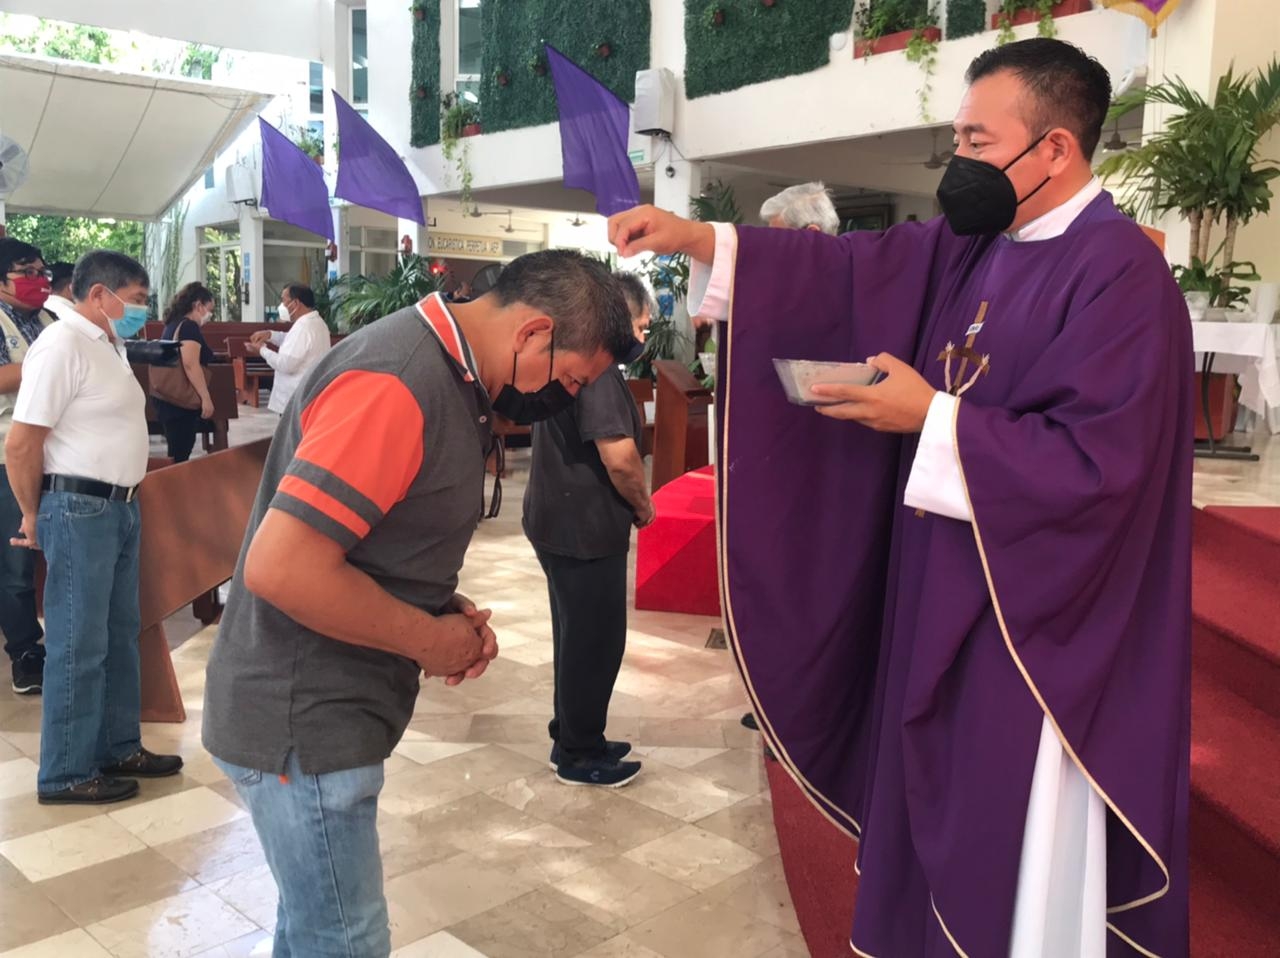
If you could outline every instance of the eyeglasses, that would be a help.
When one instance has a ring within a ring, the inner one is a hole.
[[[24,268],[16,268],[9,271],[7,275],[11,277],[40,278],[51,279],[52,274],[49,269],[30,267]]]

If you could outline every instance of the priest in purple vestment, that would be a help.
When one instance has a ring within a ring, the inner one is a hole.
[[[1034,39],[994,49],[974,60],[955,127],[957,150],[937,192],[944,217],[879,233],[825,234],[695,223],[646,206],[612,217],[609,234],[622,254],[688,252],[695,262],[689,309],[728,322],[720,347],[718,493],[724,609],[737,662],[771,748],[826,816],[858,838],[859,889],[851,935],[853,953],[878,958],[1148,956],[1183,958],[1189,951],[1187,833],[1190,700],[1190,539],[1193,359],[1187,310],[1160,252],[1115,206],[1090,169],[1111,95],[1107,72],[1079,49],[1056,40]],[[788,404],[771,365],[775,358],[860,361],[869,356],[887,376],[873,387],[822,386],[833,404],[813,410]]]

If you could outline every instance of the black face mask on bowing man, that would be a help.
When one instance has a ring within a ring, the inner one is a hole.
[[[953,156],[937,190],[937,198],[950,228],[957,236],[990,235],[1006,231],[1013,224],[1019,206],[1038,193],[1052,178],[1047,177],[1025,197],[1018,198],[1013,183],[1006,174],[1009,169],[1036,148],[1049,135],[1047,131],[1003,167],[959,155]]]
[[[573,403],[575,397],[566,390],[559,380],[552,378],[551,368],[554,363],[554,338],[550,347],[549,377],[546,385],[531,393],[516,389],[513,383],[504,385],[492,404],[493,410],[520,425],[527,425],[550,418]],[[515,378],[519,353],[513,355],[513,382]]]

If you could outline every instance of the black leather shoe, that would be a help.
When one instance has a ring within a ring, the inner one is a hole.
[[[157,778],[171,776],[178,773],[183,767],[183,759],[178,755],[158,755],[150,752],[144,748],[140,748],[136,753],[113,765],[102,767],[103,775],[130,778]]]
[[[44,660],[43,650],[38,651],[27,651],[12,662],[12,677],[11,688],[17,695],[40,695],[42,691]]]
[[[741,725],[751,730],[759,731],[759,726],[754,713],[749,712],[744,714],[741,720]]]
[[[40,804],[85,804],[90,805],[116,803],[134,797],[139,791],[138,782],[127,779],[113,778],[101,775],[93,779],[59,791],[48,793],[39,793],[37,797]]]

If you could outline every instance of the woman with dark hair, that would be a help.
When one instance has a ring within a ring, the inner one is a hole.
[[[181,288],[165,310],[162,339],[180,342],[182,367],[201,404],[199,409],[187,408],[152,396],[167,442],[169,456],[175,463],[186,462],[189,458],[202,423],[213,415],[213,406],[203,368],[213,362],[214,356],[199,328],[212,317],[214,300],[211,291],[201,283],[193,282]]]

